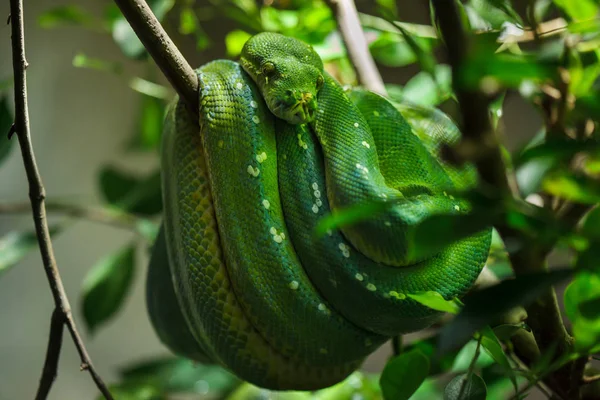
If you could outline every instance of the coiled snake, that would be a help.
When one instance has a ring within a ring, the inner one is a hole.
[[[441,143],[457,140],[458,131],[445,115],[404,105],[395,105],[378,95],[359,89],[344,89],[324,71],[322,61],[309,44],[270,32],[250,37],[243,50],[240,63],[223,60],[212,61],[197,70],[200,84],[199,127],[177,100],[170,107],[164,126],[162,153],[164,223],[151,260],[147,283],[147,303],[152,322],[162,341],[173,351],[199,361],[218,363],[252,384],[274,389],[317,389],[339,382],[360,366],[362,360],[392,336],[422,329],[433,323],[440,314],[406,297],[410,293],[435,290],[447,298],[464,295],[476,279],[488,255],[490,230],[455,242],[439,254],[422,254],[411,239],[419,223],[433,214],[459,214],[469,207],[443,190],[469,187],[475,180],[472,169],[454,169],[439,161],[437,153]],[[370,218],[315,236],[318,221],[333,211],[372,201],[394,203]],[[413,122],[412,129],[403,114]]]

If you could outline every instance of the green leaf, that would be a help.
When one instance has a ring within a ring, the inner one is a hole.
[[[402,95],[403,100],[420,105],[429,106],[435,106],[450,98],[452,94],[451,70],[449,66],[444,64],[440,64],[435,66],[434,76],[426,72],[421,72],[411,78],[403,88]]]
[[[185,393],[196,393],[203,396],[213,396],[217,398],[228,394],[240,384],[240,380],[232,374],[219,366],[199,364],[191,360],[180,358],[168,357],[143,361],[128,366],[119,371],[124,383],[151,384],[165,394],[178,392]]]
[[[147,216],[156,215],[162,211],[162,199],[161,190],[160,171],[156,171],[148,176],[142,178],[117,169],[112,167],[106,167],[100,171],[99,181],[101,190],[104,197],[107,202],[117,207],[130,212]]]
[[[8,96],[2,96],[0,99],[0,165],[6,160],[13,146],[13,142],[18,139],[9,140],[8,135],[10,129],[13,123],[14,119],[10,110],[9,105]]]
[[[513,157],[513,162],[515,166],[519,166],[533,160],[542,159],[552,160],[554,164],[560,161],[566,160],[578,153],[583,153],[596,152],[600,150],[600,141],[594,139],[578,140],[567,138],[561,138],[559,139],[552,139],[531,147],[526,148],[519,154]]]
[[[145,49],[125,18],[122,15],[115,19],[112,25],[112,33],[113,39],[118,45],[126,56],[130,58],[137,59],[141,58],[145,53]],[[158,20],[161,21],[171,9],[176,1],[173,0],[149,0],[147,3]]]
[[[225,43],[227,51],[227,55],[230,57],[235,57],[239,56],[245,43],[251,36],[250,34],[244,31],[240,30],[233,30],[228,33],[225,38]]]
[[[458,353],[455,358],[450,371],[455,373],[459,373],[468,371],[477,353],[478,343],[476,340],[469,340]],[[487,352],[479,352],[477,360],[475,361],[474,368],[482,369],[495,363],[494,360]]]
[[[588,204],[597,204],[600,200],[600,183],[593,179],[584,175],[576,175],[567,171],[561,170],[549,174],[542,182],[542,188],[548,193],[558,197],[577,202]]]
[[[482,378],[475,374],[466,373],[457,376],[449,382],[444,391],[444,400],[486,400],[487,389],[485,383]]]
[[[573,332],[575,339],[575,348],[581,351],[585,351],[590,349],[600,343],[600,304],[600,275],[587,271],[583,271],[570,283],[565,292],[564,297],[565,312],[570,320],[573,324]]]
[[[134,138],[133,144],[135,148],[146,149],[154,149],[158,148],[162,135],[162,130],[166,109],[165,101],[152,96],[142,96],[141,113],[138,123],[139,123],[138,133]]]
[[[196,39],[197,49],[199,50],[203,50],[209,46],[210,42],[209,38],[202,28],[197,16],[193,8],[189,7],[184,7],[180,12],[180,17],[179,32],[184,35],[194,35]]]
[[[527,328],[523,322],[519,324],[502,324],[494,327],[493,329],[494,333],[498,339],[498,340],[503,341],[507,341],[519,331]]]
[[[488,326],[486,326],[479,331],[481,338],[481,345],[489,354],[504,370],[507,376],[509,376],[515,388],[515,391],[518,391],[518,387],[515,375],[507,357],[500,343],[493,330]]]
[[[397,35],[390,32],[382,32],[376,39],[369,44],[369,48],[370,52],[376,61],[381,64],[390,67],[399,67],[411,64],[417,61],[417,57],[405,40],[404,40]]]
[[[75,4],[60,6],[49,9],[38,16],[38,24],[43,28],[47,29],[71,25],[90,25],[95,20],[89,13],[79,6]]]
[[[135,263],[135,248],[129,245],[117,252],[106,257],[101,260],[89,271],[84,280],[82,287],[83,297],[82,304],[84,320],[91,334],[94,332],[98,326],[105,322],[115,314],[123,303],[126,296],[130,289],[134,273]]]
[[[554,3],[559,7],[570,17],[575,20],[581,20],[590,19],[596,17],[599,11],[599,7],[597,1],[591,0],[554,0]]]
[[[123,71],[123,67],[121,63],[108,61],[97,58],[90,57],[82,53],[77,53],[74,57],[72,63],[74,67],[81,68],[85,68],[114,73],[119,74]]]
[[[434,310],[453,314],[457,314],[460,310],[460,306],[456,302],[452,300],[448,300],[444,299],[440,293],[433,291],[425,291],[427,292],[422,292],[407,294],[407,296],[420,303]]]
[[[136,91],[145,95],[164,100],[169,100],[172,98],[171,91],[166,87],[156,83],[143,79],[144,78],[134,77],[129,83],[130,88]]]
[[[569,269],[560,269],[545,273],[537,273],[521,275],[514,278],[503,281],[498,284],[471,293],[463,299],[465,305],[460,313],[447,325],[442,329],[438,345],[438,354],[443,355],[447,352],[460,346],[470,339],[474,332],[496,320],[503,314],[509,310],[520,305],[525,306],[534,301],[550,287],[566,279],[572,275],[575,270]]]
[[[25,231],[21,232],[13,231],[14,232],[9,232],[0,238],[0,275],[20,262],[29,252],[38,247],[38,241],[35,231]],[[56,226],[49,227],[51,236],[52,236],[59,232],[60,228]]]
[[[510,1],[506,0],[472,0],[468,2],[467,12],[468,12],[472,22],[475,17],[472,13],[477,14],[477,17],[481,18],[487,26],[488,29],[501,29],[506,23],[510,23],[522,25],[522,21],[518,13],[513,8]]]
[[[413,351],[403,353],[395,357],[388,361],[380,377],[380,385],[385,400],[400,400],[409,399],[415,392],[427,377],[429,372],[429,359],[422,353],[418,350],[411,350]]]
[[[327,231],[359,222],[374,216],[393,206],[394,202],[370,201],[345,208],[341,210],[335,211],[328,215],[327,215],[320,220],[315,232],[318,237],[325,235]]]

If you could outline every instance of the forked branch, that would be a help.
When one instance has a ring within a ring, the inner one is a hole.
[[[112,396],[95,370],[74,322],[69,302],[65,292],[54,255],[46,216],[45,201],[45,191],[36,161],[31,140],[27,99],[26,72],[28,65],[25,55],[24,38],[23,7],[22,0],[10,0],[12,35],[12,44],[14,79],[15,115],[14,131],[17,135],[29,185],[29,194],[36,233],[43,263],[55,304],[55,309],[52,319],[48,350],[44,370],[36,399],[46,399],[57,373],[57,367],[64,326],[68,328],[81,358],[82,368],[88,370],[100,391],[107,400],[112,400]]]

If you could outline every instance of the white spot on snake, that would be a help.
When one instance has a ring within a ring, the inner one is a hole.
[[[323,311],[327,310],[327,307],[322,303],[321,303],[318,305],[318,309],[321,311]]]
[[[262,153],[256,155],[256,160],[260,163],[264,162],[267,158],[267,156],[266,152],[262,152]]]
[[[262,202],[263,207],[268,210],[270,207],[270,202],[268,200],[264,199]]]
[[[350,257],[349,246],[342,242],[338,246],[342,253],[342,254],[345,258],[349,258]]]
[[[315,181],[312,185],[313,190],[318,190],[318,185]]]
[[[381,116],[380,115],[378,111],[373,111],[373,115],[377,117]]]
[[[406,297],[406,295],[399,293],[395,291],[390,291],[389,294],[390,296],[395,298],[399,300],[405,299]]]
[[[322,114],[324,113],[324,110],[323,109],[319,109],[318,112]]]
[[[299,286],[299,284],[298,282],[294,280],[295,281],[291,281],[288,286],[291,290],[297,290]]]
[[[367,148],[369,149],[370,148],[370,144],[368,142],[364,141],[362,141],[362,145]]]
[[[374,291],[373,292],[377,290],[376,286],[374,284],[370,283],[365,287],[370,291]]]
[[[322,197],[321,196],[321,194],[319,190],[314,190],[314,196],[318,198]]]
[[[359,163],[357,163],[356,166],[356,168],[360,170],[364,173],[368,173],[369,171],[367,167],[363,166]]]
[[[443,195],[447,197],[448,195],[446,191],[445,192],[444,190]]]
[[[250,104],[251,107],[256,109],[258,106],[256,102],[255,101],[251,101]]]
[[[454,199],[453,195],[449,195],[448,197],[452,200],[454,200]]]
[[[260,172],[259,168],[255,168],[250,165],[248,165],[247,170],[248,174],[253,175],[251,176],[257,177],[260,173]]]
[[[282,239],[285,239],[285,233],[283,232],[281,232],[280,235]]]
[[[282,243],[283,240],[282,236],[278,235],[274,235],[273,238],[273,240],[277,243]]]
[[[243,85],[241,82],[237,82],[236,84],[236,88],[238,89],[242,89]]]
[[[271,227],[269,232],[273,235],[277,234],[277,231],[275,227]]]
[[[331,229],[328,229],[327,232],[328,235],[331,236],[332,236],[333,233]]]
[[[308,146],[307,145],[304,141],[303,141],[301,133],[297,135],[298,141],[298,145],[302,148],[306,150]]]
[[[255,116],[252,117],[253,122],[256,124],[260,123],[260,119],[259,117],[255,115]]]
[[[389,227],[392,226],[391,222],[390,221],[386,221],[385,220],[384,225]]]
[[[319,207],[323,206],[322,205],[322,201],[320,199],[316,199],[315,204]]]
[[[355,274],[355,279],[357,279],[359,281],[363,281],[364,278],[362,274],[358,273]]]
[[[359,126],[358,122],[355,122],[354,125],[355,128],[358,128]]]
[[[459,205],[454,205],[454,209],[457,211],[460,211],[460,209]]]
[[[319,208],[315,203],[312,208],[312,210],[315,214],[318,213],[319,209]]]

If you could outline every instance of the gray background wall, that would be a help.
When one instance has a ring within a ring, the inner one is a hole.
[[[65,198],[97,204],[101,201],[96,185],[96,177],[100,167],[108,163],[124,165],[120,152],[134,132],[140,96],[127,87],[124,78],[111,74],[72,67],[72,58],[79,50],[99,58],[125,63],[125,75],[142,74],[142,66],[125,59],[109,36],[75,27],[46,30],[38,27],[37,18],[42,11],[57,5],[75,3],[71,1],[30,0],[25,2],[26,50],[30,67],[28,71],[29,99],[33,143],[49,198]],[[167,353],[151,329],[145,310],[143,286],[147,259],[143,251],[139,253],[135,287],[119,314],[93,337],[85,335],[79,305],[81,283],[88,269],[104,255],[118,248],[131,238],[131,234],[122,230],[80,220],[54,241],[56,256],[66,288],[89,351],[101,375],[109,382],[116,378],[117,367],[132,361]],[[16,267],[0,277],[0,400],[33,399],[43,364],[53,303],[38,251],[33,251]],[[69,336],[65,334],[58,379],[50,395],[51,399],[92,399],[97,392],[87,373],[79,372],[79,359]],[[15,151],[0,169],[0,202],[27,201],[27,184],[19,152]],[[512,143],[517,143],[534,131],[537,121],[514,95],[507,100],[505,125]],[[190,40],[180,38],[178,43],[192,65],[199,65],[211,59],[223,56],[223,35],[231,29],[231,23],[219,19],[203,26],[213,39],[215,46],[208,52],[197,55]],[[0,22],[0,81],[11,76],[10,26]],[[427,1],[406,0],[403,9],[403,19],[428,23]],[[0,237],[8,232],[33,227],[30,215],[16,216],[0,215]],[[142,171],[151,169],[157,162],[155,155],[127,156],[127,167]],[[416,71],[413,67],[383,71],[387,81],[404,82]],[[101,15],[106,0],[79,0],[79,4],[97,15]],[[0,3],[0,21],[5,21],[9,13],[8,0]],[[364,1],[359,5],[368,8],[370,2]]]

